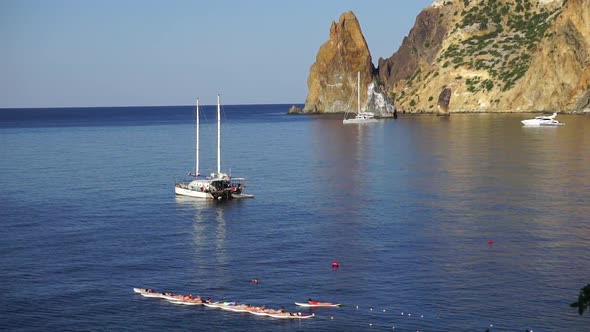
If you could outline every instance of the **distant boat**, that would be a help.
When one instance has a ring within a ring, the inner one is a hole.
[[[344,117],[343,124],[349,124],[370,123],[377,122],[374,113],[370,112],[361,112],[360,101],[360,72],[357,72],[357,112],[355,117],[347,120],[348,111],[346,112]]]
[[[540,116],[536,117],[533,119],[522,120],[521,123],[525,126],[554,126],[565,125],[554,118],[557,116],[557,113],[553,113],[553,114],[549,116],[545,115],[546,116]]]
[[[196,161],[194,173],[189,173],[194,179],[189,181],[179,182],[175,183],[175,194],[199,198],[220,200],[238,198],[252,198],[255,196],[243,193],[244,187],[243,182],[245,178],[237,178],[221,172],[221,137],[220,106],[220,97],[218,94],[217,103],[217,173],[211,173],[209,177],[202,177],[199,172],[199,101],[197,98],[196,115]]]

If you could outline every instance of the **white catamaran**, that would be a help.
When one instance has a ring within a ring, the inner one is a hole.
[[[221,200],[225,199],[242,198],[252,198],[255,196],[243,193],[244,187],[243,182],[245,178],[237,178],[221,172],[221,144],[220,97],[218,94],[217,103],[217,173],[211,173],[209,177],[202,177],[199,172],[199,101],[197,98],[196,115],[196,155],[195,174],[189,173],[195,179],[188,181],[175,183],[175,194],[200,198]]]
[[[343,124],[347,124],[368,123],[377,122],[374,113],[370,112],[361,112],[360,99],[360,72],[357,72],[357,113],[355,117],[350,119],[346,119],[348,112],[346,112],[344,117]]]

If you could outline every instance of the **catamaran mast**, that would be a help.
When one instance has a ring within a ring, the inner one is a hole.
[[[218,93],[217,102],[217,173],[220,174],[221,172],[221,136],[220,115],[220,97]]]
[[[199,100],[197,97],[196,110],[196,162],[195,173],[195,177],[199,177],[199,151],[200,147],[199,142],[199,115],[200,117],[199,110]]]
[[[360,113],[361,109],[360,104],[360,72],[361,71],[357,72],[357,89],[358,87],[357,96],[357,114]]]

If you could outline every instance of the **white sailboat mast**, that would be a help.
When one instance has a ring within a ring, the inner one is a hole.
[[[200,126],[199,120],[200,116],[199,111],[199,100],[197,97],[196,110],[196,159],[195,176],[198,177],[199,175],[199,151],[200,147],[199,140],[199,124]]]
[[[357,109],[358,109],[357,113],[360,113],[361,109],[360,104],[360,72],[361,71],[357,72],[357,90],[358,88],[357,95]]]
[[[217,104],[217,173],[220,174],[221,172],[221,135],[220,114],[220,97],[218,93]]]

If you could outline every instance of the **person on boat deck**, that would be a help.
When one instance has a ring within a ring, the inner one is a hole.
[[[313,301],[310,297],[308,300],[308,303],[313,305],[318,304],[318,301]]]

